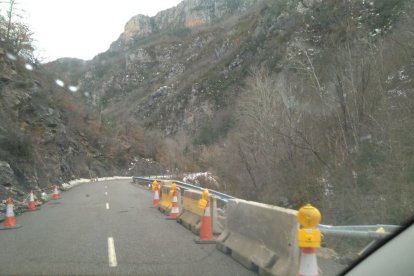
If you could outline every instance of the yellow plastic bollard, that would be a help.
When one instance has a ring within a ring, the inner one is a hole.
[[[298,221],[302,228],[298,230],[298,239],[299,247],[314,248],[320,248],[321,236],[320,230],[314,228],[321,222],[321,215],[318,209],[309,204],[308,204],[299,209],[298,216]]]
[[[152,190],[154,193],[157,188],[159,184],[155,179],[152,184]]]
[[[176,183],[172,183],[170,189],[170,196],[173,196],[175,189],[176,191],[176,185],[177,187]]]
[[[320,230],[315,228],[319,224],[321,220],[321,215],[318,209],[309,204],[308,204],[299,209],[297,219],[302,228],[298,230],[298,245],[301,249],[301,256],[299,274],[304,276],[313,275],[318,275],[318,269],[316,253],[316,248],[319,248],[321,243],[321,235]]]
[[[206,207],[208,202],[209,192],[208,194],[208,189],[205,189],[202,194],[202,198],[198,201],[198,208],[203,209],[203,211]]]

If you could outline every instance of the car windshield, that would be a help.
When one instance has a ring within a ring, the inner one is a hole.
[[[0,242],[5,245],[0,257],[0,275],[65,274],[93,275],[110,274],[161,275],[191,275],[198,273],[209,275],[251,275],[267,273],[271,275],[336,275],[397,230],[414,215],[414,4],[409,0],[157,0],[151,1],[3,0],[0,4],[0,226]]]

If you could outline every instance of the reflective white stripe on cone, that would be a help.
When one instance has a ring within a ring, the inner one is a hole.
[[[58,199],[60,198],[58,190],[56,184],[55,186],[53,195],[53,199],[57,200]]]
[[[0,230],[12,229],[21,227],[21,226],[16,224],[16,220],[15,215],[13,210],[14,204],[13,206],[13,201],[11,197],[10,196],[7,200],[6,214],[3,227],[0,227]]]
[[[34,200],[34,196],[32,191],[31,190],[30,194],[28,206],[28,210],[35,210],[36,208],[36,204]]]
[[[178,203],[177,192],[175,189],[174,191],[172,205],[172,206],[169,217],[166,219],[176,219],[178,217],[179,211]]]
[[[318,276],[318,267],[317,262],[316,249],[314,248],[301,248],[301,255],[299,272],[298,276]]]
[[[159,204],[159,189],[158,186],[155,190],[154,195],[152,207],[157,207]]]
[[[6,217],[13,217],[15,216],[13,208],[14,206],[14,204],[8,200],[7,202]]]

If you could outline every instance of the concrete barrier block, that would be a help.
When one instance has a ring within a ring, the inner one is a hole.
[[[161,192],[160,201],[158,208],[159,211],[167,215],[169,215],[170,212],[172,208],[173,195],[170,194],[171,189],[171,185],[169,184],[163,184],[161,188]],[[177,193],[177,199],[180,207],[181,206],[181,189],[178,186],[176,189]],[[163,181],[163,183],[167,183],[167,181]],[[182,209],[179,207],[179,211]]]
[[[298,226],[297,219],[297,211],[259,203],[240,200],[230,200],[227,205],[227,214],[225,230],[218,238],[216,245],[217,249],[226,253],[231,253],[232,257],[249,269],[258,269],[260,275],[297,275],[299,260],[299,251],[296,238]]]
[[[199,223],[199,217],[189,212],[184,211],[184,212],[181,213],[177,219],[177,223],[178,222],[184,226],[186,228],[191,231],[193,231],[193,225]]]
[[[216,247],[216,248],[226,254],[230,254],[231,253],[231,249],[226,246],[224,242],[225,242],[228,237],[230,236],[230,232],[227,230],[225,230],[217,237],[216,242],[217,240]]]
[[[158,208],[159,211],[163,213],[168,215],[171,210],[172,206],[172,201],[173,197],[170,195],[170,191],[171,185],[165,184],[161,186],[161,190],[160,201]]]
[[[191,231],[198,236],[201,224],[201,219],[204,214],[204,210],[199,208],[198,207],[198,202],[202,197],[202,193],[198,191],[189,190],[185,190],[182,199],[182,210],[180,214],[177,219],[177,222],[181,223],[185,227]],[[223,228],[222,224],[218,221],[216,200],[212,197],[210,197],[210,212],[212,219],[212,229],[214,234],[219,234],[222,232]]]
[[[162,186],[166,185],[167,186],[171,186],[173,182],[172,180],[162,180],[161,183]]]
[[[201,193],[199,192],[189,190],[185,190],[184,193],[182,203],[182,212],[178,215],[177,221],[183,225],[186,228],[193,232],[193,233],[197,234],[197,230],[196,225],[199,224],[203,210],[197,207],[198,201],[201,197]]]

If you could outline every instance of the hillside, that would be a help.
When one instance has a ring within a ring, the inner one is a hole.
[[[78,83],[84,102],[95,108],[102,127],[135,146],[135,140],[129,132],[133,130],[141,137],[142,147],[137,154],[160,162],[171,171],[179,172],[203,169],[212,171],[221,178],[221,189],[241,197],[293,208],[309,201],[319,205],[330,223],[396,223],[401,216],[406,217],[414,211],[412,202],[413,190],[413,102],[412,83],[413,63],[412,6],[410,1],[332,1],[276,1],[186,0],[174,8],[158,13],[155,17],[135,16],[125,25],[125,30],[107,52],[97,55],[94,59],[67,71],[66,65],[50,64],[51,71],[66,71],[69,79]]]
[[[164,169],[154,162],[140,158],[134,153],[128,154],[130,146],[126,140],[121,141],[109,134],[105,134],[106,129],[101,126],[97,112],[84,103],[75,86],[71,86],[71,81],[56,72],[52,74],[47,71],[39,63],[32,63],[21,56],[15,54],[16,48],[6,42],[0,42],[0,195],[0,200],[6,199],[10,195],[17,199],[21,199],[30,190],[38,191],[49,188],[55,184],[60,184],[74,179],[107,176],[136,173],[156,173]],[[135,168],[128,171],[133,163]],[[75,61],[78,67],[80,61]],[[124,158],[129,158],[127,164]]]
[[[0,156],[1,172],[0,176],[2,185],[23,192],[29,188],[36,189],[60,183],[81,176],[88,177],[95,172],[103,174],[107,171],[114,171],[114,167],[104,160],[95,146],[85,136],[92,123],[86,122],[73,126],[77,121],[81,121],[87,106],[75,104],[77,99],[62,88],[56,85],[53,79],[44,73],[41,68],[35,67],[22,59],[12,55],[8,45],[2,44],[0,49],[3,54],[0,55],[1,64],[0,71],[0,119],[1,123],[0,132]],[[93,120],[93,116],[89,119]]]

